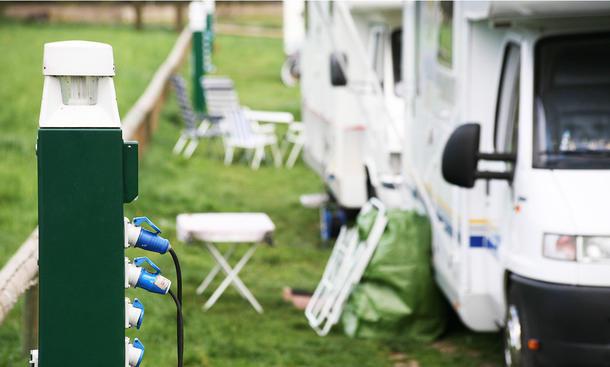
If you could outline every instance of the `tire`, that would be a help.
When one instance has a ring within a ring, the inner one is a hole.
[[[535,366],[532,353],[527,347],[528,335],[528,321],[526,316],[522,311],[521,300],[515,288],[510,286],[508,294],[508,299],[505,320],[505,326],[503,332],[503,336],[504,358],[506,367],[531,367]]]

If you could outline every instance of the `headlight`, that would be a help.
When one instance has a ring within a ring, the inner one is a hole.
[[[610,262],[610,237],[592,236],[580,236],[552,234],[545,234],[543,242],[543,254],[545,257],[557,260],[576,261],[588,263],[595,262]]]
[[[543,243],[543,255],[546,257],[558,260],[563,260],[572,261],[576,260],[577,246],[577,237],[570,235],[546,234],[545,233]]]
[[[583,243],[582,260],[588,262],[610,261],[610,237],[601,237],[593,236],[591,237],[583,237]]]

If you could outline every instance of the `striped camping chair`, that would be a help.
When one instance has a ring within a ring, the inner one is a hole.
[[[173,154],[180,154],[182,151],[186,157],[191,157],[199,143],[199,139],[205,137],[215,137],[223,134],[218,123],[219,118],[213,116],[196,114],[192,109],[185,82],[183,78],[177,74],[171,74],[171,82],[175,92],[185,126],[181,135],[174,147]],[[202,122],[197,126],[198,121]]]
[[[281,166],[281,155],[277,143],[277,137],[272,133],[262,133],[254,130],[251,123],[246,117],[243,110],[239,107],[234,107],[226,110],[224,123],[227,125],[228,133],[224,140],[225,150],[225,164],[228,165],[232,163],[235,148],[240,148],[254,152],[252,160],[251,167],[255,170],[259,168],[261,162],[265,155],[265,147],[270,146],[274,159],[276,167]]]

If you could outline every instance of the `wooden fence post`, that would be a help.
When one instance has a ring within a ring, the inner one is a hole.
[[[25,291],[22,312],[23,325],[22,334],[22,352],[24,356],[29,356],[30,350],[37,349],[38,347],[38,299],[39,301],[38,292],[38,282],[37,282]]]
[[[135,22],[135,29],[137,30],[141,30],[142,28],[142,21],[143,23],[142,16],[142,3],[138,1],[133,3],[134,5],[135,13],[136,17]]]
[[[184,4],[182,3],[176,3],[175,7],[176,15],[176,22],[175,26],[177,32],[181,32],[184,25]]]

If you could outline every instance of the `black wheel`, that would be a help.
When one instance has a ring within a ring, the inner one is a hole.
[[[526,316],[522,311],[521,301],[515,288],[511,287],[508,294],[508,298],[503,336],[504,352],[505,366],[510,367],[530,367],[534,366],[533,357],[527,346],[528,334],[528,324]]]

